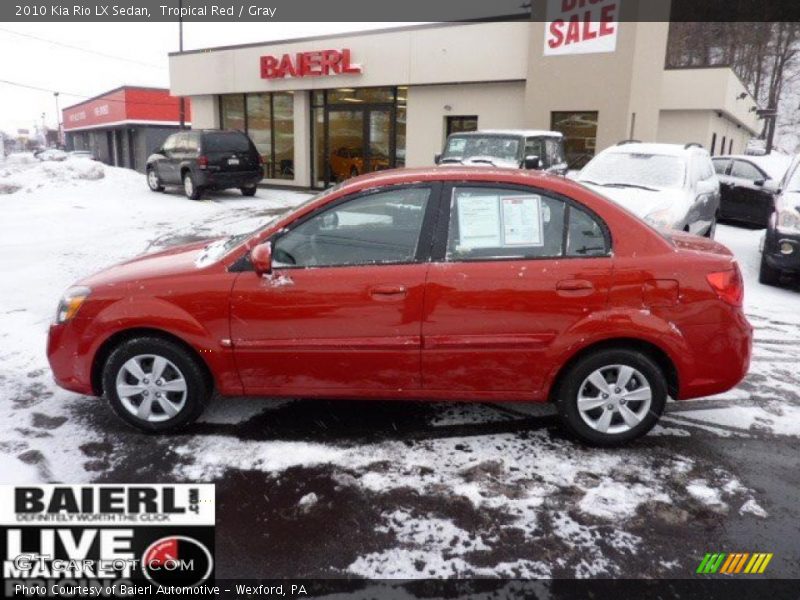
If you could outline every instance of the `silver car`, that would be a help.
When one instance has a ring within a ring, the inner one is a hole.
[[[632,212],[655,227],[678,230],[713,238],[720,207],[720,185],[708,152],[698,144],[680,145],[626,141],[602,151],[587,164],[577,176],[577,180]]]

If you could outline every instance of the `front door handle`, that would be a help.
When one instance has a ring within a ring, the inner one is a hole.
[[[407,294],[407,288],[403,285],[380,285],[372,287],[369,292],[372,298],[378,300],[390,300],[404,298]]]
[[[568,292],[587,293],[594,290],[594,286],[589,280],[575,279],[560,280],[556,285],[556,290],[560,292]]]

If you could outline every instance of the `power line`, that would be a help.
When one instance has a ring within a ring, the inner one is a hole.
[[[48,93],[52,94],[57,92],[62,95],[75,97],[87,100],[97,99],[98,100],[102,99],[107,102],[114,102],[123,103],[127,105],[167,106],[175,106],[175,103],[157,102],[128,101],[123,99],[103,98],[103,96],[90,96],[82,94],[78,94],[45,88],[2,79],[0,79],[0,84],[4,84]],[[130,86],[134,88],[137,86]]]
[[[1,31],[14,35],[66,48],[115,60],[123,61],[164,70],[166,67],[162,65],[158,65],[125,57],[105,53],[77,46],[40,37],[3,28],[0,28]]]

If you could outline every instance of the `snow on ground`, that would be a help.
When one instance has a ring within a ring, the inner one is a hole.
[[[624,566],[649,543],[640,530],[644,518],[670,524],[733,514],[755,519],[770,518],[760,496],[733,472],[695,453],[692,444],[697,436],[800,436],[800,398],[796,366],[800,360],[800,315],[797,288],[768,288],[757,284],[759,232],[720,225],[717,237],[737,254],[746,280],[746,311],[757,332],[751,374],[734,390],[712,398],[669,404],[664,421],[653,433],[648,445],[610,451],[584,448],[541,428],[515,427],[514,423],[550,423],[552,407],[538,405],[430,404],[420,437],[353,435],[320,439],[241,432],[241,428],[304,405],[290,401],[234,399],[214,402],[197,427],[180,436],[149,437],[118,428],[105,403],[63,391],[52,383],[45,356],[46,332],[60,295],[73,281],[120,260],[171,244],[249,230],[307,197],[300,193],[260,190],[255,198],[243,198],[236,192],[215,194],[208,200],[193,203],[177,193],[150,193],[141,174],[75,159],[49,165],[18,156],[10,163],[0,163],[0,185],[16,191],[0,194],[0,271],[4,284],[0,302],[0,474],[2,482],[41,480],[76,482],[93,480],[109,473],[169,479],[221,481],[229,473],[259,473],[273,481],[291,479],[300,470],[327,469],[340,491],[350,490],[372,499],[371,505],[380,507],[376,532],[391,541],[358,554],[342,570],[343,574],[380,577],[473,576],[538,577],[557,569],[581,577],[624,575]],[[331,501],[324,490],[306,490],[292,502],[311,519]],[[127,450],[145,445],[157,457],[140,463]],[[655,563],[653,574],[673,572],[676,556]],[[671,437],[679,441],[670,448],[658,444]],[[398,429],[391,418],[385,426]],[[549,555],[536,556],[545,547]]]

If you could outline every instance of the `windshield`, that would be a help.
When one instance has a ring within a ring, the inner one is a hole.
[[[579,176],[579,181],[601,185],[658,188],[679,188],[683,186],[686,168],[684,160],[676,156],[636,153],[611,152],[599,155],[588,163]]]
[[[461,162],[473,158],[494,158],[509,162],[520,162],[520,138],[507,136],[486,135],[488,136],[452,136],[448,139],[446,147],[441,159],[442,162]]]

